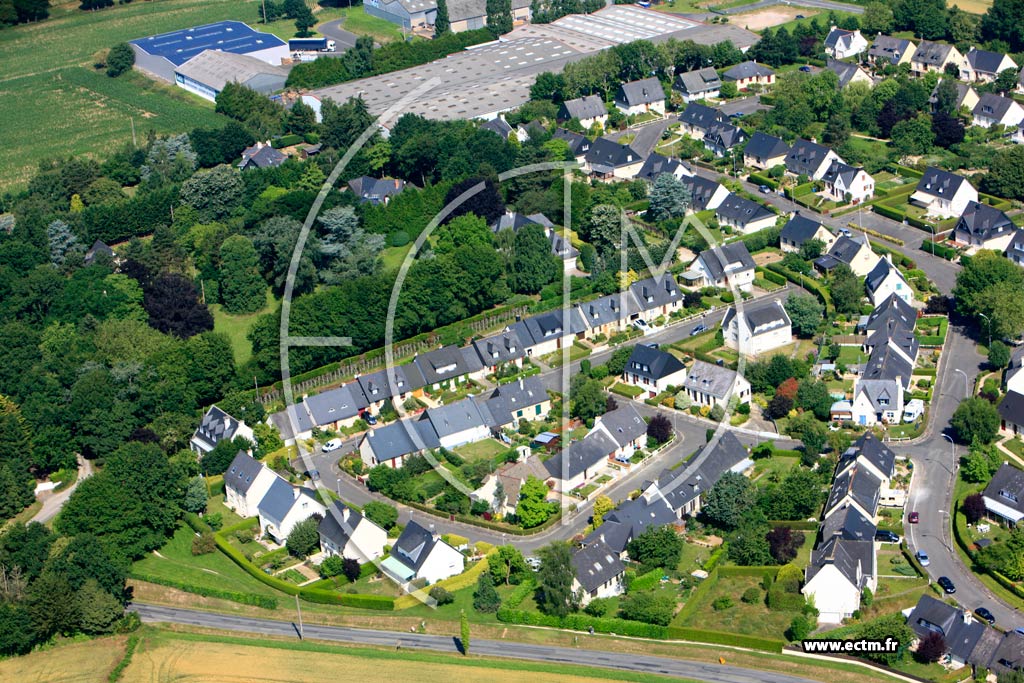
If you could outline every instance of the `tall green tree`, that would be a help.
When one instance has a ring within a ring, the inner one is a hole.
[[[561,272],[561,264],[558,257],[553,254],[551,242],[545,234],[543,226],[537,225],[528,225],[515,232],[512,244],[512,252],[508,267],[508,279],[510,288],[516,293],[529,294],[536,294],[545,286],[556,280]]]
[[[498,547],[495,553],[488,557],[489,568],[494,583],[501,585],[515,585],[520,583],[522,579],[530,574],[530,570],[521,551],[513,545],[504,545]]]
[[[998,253],[990,250],[983,250],[963,261],[953,293],[958,312],[974,319],[979,328],[986,331],[990,329],[993,339],[1018,338],[1024,331],[1024,299],[1018,295],[1024,288],[1024,271]]]
[[[537,576],[538,582],[536,597],[537,607],[545,614],[559,617],[563,617],[579,609],[580,597],[572,589],[574,575],[571,546],[566,542],[558,541],[540,549],[537,554],[541,560],[541,566]]]
[[[646,567],[659,567],[667,569],[673,569],[678,565],[684,546],[684,541],[670,524],[648,528],[628,544],[627,548],[631,560],[641,563]]]
[[[512,31],[513,24],[511,0],[487,0],[486,4],[487,18],[487,27],[494,36],[498,37]]]
[[[304,558],[313,553],[319,546],[319,534],[318,529],[320,520],[316,516],[312,516],[300,522],[294,526],[286,541],[288,552],[295,557]]]
[[[525,528],[532,528],[540,525],[550,517],[556,504],[547,502],[548,489],[545,483],[530,474],[520,487],[520,498],[516,506],[516,516],[521,525]]]
[[[961,402],[955,411],[950,421],[958,440],[962,443],[970,444],[977,441],[983,444],[991,443],[997,436],[1000,424],[1000,416],[995,406],[985,399],[978,397],[972,397]]]
[[[450,22],[447,4],[447,0],[438,0],[437,4],[437,8],[434,25],[435,31],[435,37],[440,37],[450,32]]]
[[[227,312],[235,314],[253,313],[265,307],[266,303],[266,284],[258,270],[258,256],[251,240],[243,235],[235,235],[225,240],[220,249],[221,265],[219,271],[219,289],[221,300]]]
[[[837,313],[852,314],[858,312],[863,294],[863,287],[857,277],[847,265],[841,264],[833,270],[830,290]]]
[[[648,216],[655,221],[659,221],[682,217],[690,206],[691,200],[690,194],[687,188],[680,180],[670,173],[663,173],[657,177],[651,190],[650,203],[648,210]]]
[[[886,34],[893,29],[894,15],[892,8],[889,4],[880,2],[870,2],[864,6],[864,10],[860,20],[861,28],[866,35],[874,35],[880,33]]]
[[[1008,44],[1011,52],[1018,52],[1024,49],[1024,3],[1019,0],[995,0],[983,17],[980,26],[982,38],[986,40],[1000,40]]]
[[[785,309],[791,320],[793,332],[798,336],[805,338],[810,338],[822,322],[824,310],[822,306],[815,297],[804,294],[794,294],[790,293],[785,303]]]
[[[982,190],[996,195],[1012,199],[1024,199],[1024,147],[1013,145],[1008,148],[998,152],[987,174],[982,179]]]
[[[708,492],[705,503],[702,509],[702,514],[711,525],[726,531],[731,531],[739,527],[746,511],[754,506],[756,499],[756,492],[749,479],[738,473],[726,472]]]

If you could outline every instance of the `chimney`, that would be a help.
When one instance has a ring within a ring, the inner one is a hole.
[[[375,430],[371,428],[367,430],[367,436],[372,439],[375,435]]]
[[[603,545],[605,542],[605,536],[603,532],[600,535],[600,541]]]
[[[522,378],[519,379],[519,384],[520,390],[524,390],[524,379]]]
[[[435,526],[432,522],[429,526],[429,529],[431,533],[432,538],[435,543],[439,540],[440,536],[436,530]]]
[[[963,620],[965,624],[969,625],[973,623],[973,616],[972,612],[968,609],[964,609],[962,614]]]

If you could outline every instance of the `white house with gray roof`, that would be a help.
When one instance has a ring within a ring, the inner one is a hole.
[[[256,510],[259,520],[261,532],[283,544],[297,524],[314,516],[323,517],[327,509],[317,499],[314,491],[300,487],[294,487],[277,474],[258,504]]]
[[[993,93],[983,93],[972,111],[972,125],[988,128],[996,125],[1016,128],[1024,119],[1024,108],[1016,100]]]
[[[818,624],[838,624],[859,609],[861,595],[865,587],[875,591],[877,584],[877,567],[873,540],[855,541],[845,539],[840,536],[833,536],[812,551],[809,565],[805,573],[805,584],[801,591],[807,598],[812,600],[819,613]]]
[[[695,175],[681,179],[690,197],[690,206],[689,211],[694,213],[700,211],[716,209],[730,193],[729,189],[716,181],[700,176]]]
[[[572,563],[574,574],[572,589],[579,592],[581,606],[585,606],[594,598],[608,598],[620,595],[625,591],[624,579],[625,567],[618,555],[605,544],[598,542],[573,550]]]
[[[694,102],[691,102],[679,116],[681,132],[691,138],[701,140],[712,125],[729,121],[728,117],[718,109]]]
[[[536,375],[500,385],[481,399],[476,399],[483,405],[482,412],[491,419],[495,429],[513,428],[519,424],[521,420],[536,421],[546,419],[551,407],[550,398],[541,380]]]
[[[584,171],[598,179],[607,180],[628,180],[634,178],[642,167],[645,160],[643,156],[628,145],[624,145],[603,137],[593,141],[584,157]]]
[[[989,513],[1011,524],[1015,525],[1024,519],[1024,471],[1005,462],[999,468],[986,487],[983,493],[983,499]]]
[[[483,339],[474,340],[472,343],[487,373],[495,373],[500,366],[508,364],[521,368],[526,354],[523,342],[519,338],[518,334],[511,328],[506,329]]]
[[[780,232],[780,247],[783,252],[792,253],[799,253],[804,243],[812,239],[817,239],[823,243],[825,254],[830,249],[836,240],[836,236],[823,224],[816,220],[805,216],[797,212],[783,227]]]
[[[767,228],[774,227],[778,216],[766,206],[735,193],[730,193],[714,212],[720,224],[729,226],[743,234],[751,234]]]
[[[895,66],[904,63],[910,62],[916,50],[916,45],[912,41],[902,38],[894,38],[886,35],[878,34],[867,53],[867,60],[878,66],[891,65]]]
[[[388,542],[387,531],[355,510],[335,500],[319,524],[318,528],[321,549],[326,556],[337,556],[356,560],[362,564],[378,559],[384,555],[384,547]]]
[[[824,42],[825,53],[829,56],[839,60],[859,55],[868,49],[868,42],[861,34],[859,30],[852,31],[839,28],[833,25]]]
[[[439,534],[432,528],[428,529],[414,521],[410,520],[392,547],[390,555],[381,562],[381,569],[395,581],[404,586],[417,579],[423,579],[429,585],[463,572],[465,562],[464,555],[441,539]]]
[[[686,377],[686,366],[672,354],[655,347],[641,343],[636,345],[626,363],[623,373],[623,383],[641,388],[646,392],[648,398],[652,398],[672,387],[680,386]]]
[[[966,66],[966,61],[962,54],[952,45],[924,40],[918,45],[910,61],[912,75],[919,77],[925,73],[932,72],[944,73],[948,65],[953,65],[958,71]]]
[[[978,202],[979,197],[977,191],[965,177],[934,167],[927,167],[910,199],[911,202],[927,210],[929,216],[944,218],[962,215],[970,201]]]
[[[483,376],[484,366],[476,352],[472,347],[461,348],[454,345],[450,345],[418,354],[413,361],[423,377],[425,386],[438,390],[444,384],[460,384],[469,379],[477,379]]]
[[[840,161],[833,161],[821,179],[824,185],[824,194],[830,199],[840,204],[852,203],[857,204],[873,198],[875,184],[872,176],[866,172],[864,168],[850,166]]]
[[[430,422],[424,419],[408,418],[389,424],[368,429],[360,440],[359,449],[361,459],[368,470],[382,463],[396,469],[402,467],[409,456],[421,454],[426,450],[439,448],[440,441]]]
[[[718,123],[711,126],[705,134],[703,140],[705,148],[710,151],[717,157],[721,158],[734,149],[744,144],[749,138],[748,134],[741,128],[730,123]]]
[[[790,146],[782,139],[757,130],[750,138],[743,151],[743,162],[745,166],[764,170],[768,170],[775,166],[784,164],[786,157],[790,150]]]
[[[903,414],[903,404],[904,394],[902,384],[895,379],[870,379],[861,377],[857,379],[854,389],[854,397],[852,403],[852,418],[855,423],[862,426],[872,426],[880,424],[898,424]]]
[[[609,337],[626,329],[630,320],[638,316],[642,309],[630,290],[620,292],[607,295],[590,301],[573,304],[586,321],[587,329],[584,335],[588,340],[600,336]]]
[[[479,405],[473,400],[469,398],[425,410],[424,417],[431,425],[441,447],[449,449],[489,438],[490,432],[488,426],[489,418],[485,417]]]
[[[693,404],[700,406],[712,406],[721,405],[724,409],[730,399],[735,398],[738,403],[748,402],[751,394],[750,383],[735,371],[723,366],[711,364],[697,359],[689,369],[682,387]]]
[[[965,81],[987,83],[995,81],[999,74],[1007,69],[1017,72],[1019,68],[1012,58],[1005,54],[971,47],[965,58],[964,64],[960,68],[960,79]]]
[[[415,362],[404,365],[395,366],[357,377],[356,380],[371,411],[376,412],[380,410],[385,402],[391,399],[403,402],[415,392],[423,388],[427,384]]]
[[[721,85],[721,78],[712,66],[678,74],[672,88],[679,93],[683,102],[689,103],[699,100],[719,97]]]
[[[657,77],[648,78],[622,84],[617,91],[614,100],[615,106],[626,115],[637,115],[650,112],[661,115],[665,115],[665,91]]]
[[[785,159],[786,170],[790,173],[797,176],[804,175],[813,180],[820,180],[830,168],[833,162],[843,162],[836,152],[825,146],[803,139],[796,139]]]
[[[891,296],[895,296],[912,305],[914,301],[913,291],[902,272],[892,263],[891,256],[886,254],[868,274],[865,278],[865,284],[869,300],[873,306],[877,306],[883,302]]]
[[[239,451],[223,475],[225,490],[225,505],[244,519],[257,515],[257,507],[278,475],[244,451]]]
[[[691,286],[712,286],[726,288],[734,286],[742,291],[750,291],[753,286],[755,264],[744,242],[737,241],[702,251],[684,275]]]
[[[781,301],[776,299],[761,302],[744,304],[741,313],[736,306],[730,306],[723,319],[722,326],[726,347],[737,350],[747,356],[756,356],[792,343],[793,337],[790,319]]]
[[[595,122],[604,126],[608,118],[608,112],[604,102],[599,95],[589,95],[564,101],[559,109],[558,120],[578,119],[581,125],[585,129],[591,128]]]
[[[637,449],[641,447],[645,441],[647,426],[646,422],[632,403],[627,403],[594,418],[594,426],[590,433],[602,432],[609,436],[616,445],[608,457],[623,462],[628,462]]]
[[[587,329],[587,325],[580,312],[576,307],[571,307],[542,313],[529,317],[515,323],[512,327],[526,346],[528,356],[541,356],[551,353],[571,344],[574,338],[578,336],[582,337]]]
[[[595,419],[594,427],[581,439],[569,443],[553,457],[544,463],[554,490],[565,493],[578,489],[590,480],[607,470],[610,459],[629,460],[646,434],[646,423],[632,404],[626,404]]]
[[[629,290],[639,306],[640,316],[649,321],[659,316],[666,316],[683,307],[683,295],[673,275],[668,271],[659,276],[654,276],[637,281],[630,284]]]
[[[854,83],[862,83],[870,87],[874,86],[875,82],[870,73],[858,65],[852,63],[829,59],[826,64],[826,68],[836,74],[838,81],[838,85],[839,89],[843,89]]]
[[[986,204],[972,201],[967,204],[954,229],[952,237],[955,241],[968,247],[968,253],[973,253],[980,249],[1006,250],[1018,228],[1005,213]]]
[[[603,523],[584,538],[581,546],[588,547],[594,544],[601,544],[606,546],[624,560],[628,558],[627,547],[630,542],[650,528],[677,523],[677,515],[655,482],[648,486],[634,499],[627,498],[612,511],[605,514]]]
[[[990,667],[999,659],[993,656],[1008,637],[1020,638],[1020,634],[1003,636],[1000,632],[975,618],[971,610],[948,604],[930,595],[924,594],[907,617],[907,623],[919,641],[932,633],[940,634],[946,647],[943,660],[944,665],[953,670],[960,669],[969,664],[977,667],[979,673]]]
[[[206,412],[199,426],[193,434],[190,440],[190,448],[201,458],[206,454],[210,452],[222,441],[231,441],[237,437],[242,437],[255,444],[255,437],[253,431],[243,422],[236,419],[213,404]]]
[[[364,413],[369,405],[357,381],[314,395],[305,397],[302,403],[315,426],[326,430],[338,430],[351,427]]]

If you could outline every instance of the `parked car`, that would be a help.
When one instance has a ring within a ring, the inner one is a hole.
[[[632,322],[633,326],[637,329],[645,332],[649,331],[650,327],[646,321],[638,318]]]
[[[796,16],[795,14],[795,19],[799,20],[800,19],[804,19],[805,17],[805,15],[801,14],[797,14]]]
[[[326,453],[334,451],[340,449],[342,446],[342,441],[339,439],[331,439],[322,446],[322,451]]]
[[[915,556],[918,561],[921,565],[923,567],[929,566],[930,560],[927,554],[923,551],[920,550],[916,552]]]
[[[877,530],[875,534],[875,541],[886,543],[899,543],[900,537],[895,533],[889,530]]]
[[[773,191],[772,190],[769,186],[765,185],[760,185],[759,187],[759,191],[764,194],[769,194]]]
[[[908,523],[915,524],[919,522],[919,513],[916,511],[911,511],[908,516]]]
[[[943,589],[946,594],[954,594],[956,591],[955,585],[953,583],[948,577],[942,576],[937,581],[938,585]]]
[[[690,332],[690,336],[695,336],[702,333],[707,331],[707,328],[705,324],[701,323],[694,327],[692,331]]]
[[[806,65],[799,67],[800,72],[810,73],[812,69],[811,68],[810,66]]]
[[[975,614],[980,618],[987,622],[990,625],[994,625],[996,620],[994,616],[986,607],[980,607],[975,610]]]
[[[304,474],[307,478],[313,481],[317,480],[321,477],[317,469],[307,470]]]
[[[365,412],[363,418],[366,423],[371,426],[378,424],[378,418],[374,415],[368,412]]]
[[[525,558],[525,560],[528,566],[534,571],[539,571],[541,564],[540,558],[533,556],[529,556]]]
[[[849,238],[852,237],[852,232],[850,229],[846,228],[839,228],[838,232],[841,236]]]

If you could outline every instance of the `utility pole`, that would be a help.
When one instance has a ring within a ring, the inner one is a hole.
[[[296,606],[298,615],[299,637],[301,641],[304,637],[304,632],[302,620],[300,603],[298,594],[295,595]]]
[[[131,127],[133,144],[133,148],[137,148],[136,133],[134,123],[134,117],[130,116]]]

